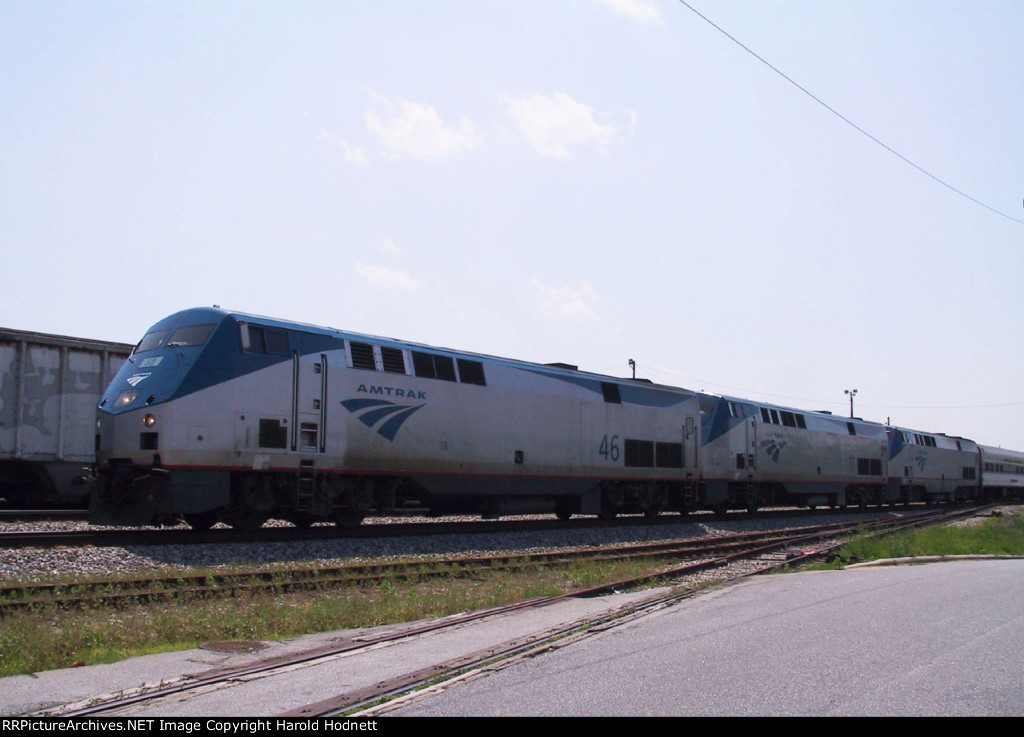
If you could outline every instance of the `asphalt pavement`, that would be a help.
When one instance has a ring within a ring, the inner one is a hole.
[[[529,659],[492,674],[436,689],[387,712],[393,715],[442,716],[468,715],[617,716],[1024,716],[1024,560],[974,560],[906,566],[765,576],[682,603],[537,658]]]
[[[1024,560],[971,560],[758,577],[695,597],[555,649],[466,677],[388,705],[381,715],[464,716],[728,715],[732,716],[915,715],[925,716],[1024,715]],[[377,648],[357,656],[341,657],[266,677],[244,680],[133,711],[133,716],[272,716],[466,653],[633,603],[649,593],[636,592],[592,599],[571,600]],[[354,633],[334,632],[273,643],[259,653],[227,653],[201,649],[135,658],[114,664],[83,667],[0,679],[0,716],[20,715],[168,681],[225,666],[316,648]]]

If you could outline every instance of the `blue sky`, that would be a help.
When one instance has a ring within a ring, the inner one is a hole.
[[[1024,272],[1024,3],[995,1],[693,0],[690,5],[831,107],[936,178],[1010,217],[995,213],[938,183],[843,122],[676,0],[393,0],[314,2],[72,2],[8,0],[0,5],[0,326],[134,343],[156,320],[183,308],[210,304],[333,327],[625,376],[632,357],[641,376],[667,384],[846,414],[844,389],[857,388],[857,416],[1024,450],[1021,313]]]

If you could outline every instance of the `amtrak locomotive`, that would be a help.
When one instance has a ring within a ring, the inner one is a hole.
[[[550,511],[565,519],[576,513],[612,518],[618,514],[759,507],[777,504],[830,505],[976,499],[983,495],[983,460],[989,452],[1002,469],[988,493],[1017,496],[1024,476],[1024,454],[981,448],[969,440],[882,426],[878,424],[578,371],[564,364],[542,365],[403,342],[210,308],[182,310],[152,326],[111,384],[99,403],[96,480],[90,518],[96,524],[146,524],[182,517],[197,529],[222,521],[239,528],[254,528],[272,517],[303,525],[326,518],[344,526],[359,524],[367,513],[422,506],[438,513],[468,511],[489,515]]]

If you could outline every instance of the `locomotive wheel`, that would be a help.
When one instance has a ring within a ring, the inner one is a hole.
[[[205,512],[185,514],[184,519],[191,529],[198,531],[204,531],[210,529],[218,520],[218,515],[216,511],[213,510]]]
[[[359,527],[362,523],[365,516],[363,513],[351,510],[335,510],[334,517],[335,524],[339,527],[347,529],[353,529]]]
[[[239,503],[231,508],[228,514],[227,522],[235,529],[246,531],[260,528],[266,520],[265,516],[257,512],[244,503]]]

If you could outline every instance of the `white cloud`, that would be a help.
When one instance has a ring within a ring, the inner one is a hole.
[[[397,98],[393,101],[381,95],[375,95],[376,99],[388,110],[383,120],[375,110],[368,110],[364,117],[367,128],[377,139],[391,157],[398,158],[405,156],[422,159],[449,155],[473,150],[483,145],[483,135],[477,132],[473,123],[467,117],[460,120],[457,126],[446,125],[436,110],[431,106]]]
[[[533,277],[532,284],[535,290],[535,304],[542,314],[550,319],[581,322],[597,321],[597,314],[594,307],[597,297],[595,290],[588,282],[581,280],[578,287],[574,288],[567,285],[547,286],[543,284],[537,279]]]
[[[346,161],[361,165],[365,165],[370,161],[366,149],[360,146],[351,146],[343,140],[338,143],[340,143],[342,154]]]
[[[421,288],[421,283],[414,277],[407,273],[385,267],[355,262],[355,269],[358,275],[364,280],[370,284],[393,292],[410,291]]]
[[[542,155],[565,159],[571,158],[570,146],[594,145],[605,146],[611,141],[618,129],[612,125],[601,125],[595,120],[593,108],[577,101],[564,92],[556,92],[551,96],[537,94],[522,98],[501,98],[508,114],[520,129],[532,147]]]
[[[598,1],[615,11],[626,15],[635,20],[643,22],[654,22],[659,24],[663,22],[657,7],[649,0],[600,0]]]
[[[337,138],[329,133],[325,132],[319,135],[319,140],[324,142],[339,149],[343,157],[347,162],[361,165],[365,165],[369,163],[369,157],[368,153],[364,147],[350,145],[347,141]]]
[[[630,108],[626,108],[624,111],[629,119],[629,128],[630,132],[634,131],[636,127],[638,117],[636,112]]]
[[[467,325],[472,322],[471,317],[473,315],[479,314],[479,310],[474,308],[473,304],[469,300],[455,301],[447,299],[443,302],[443,306],[462,324]]]
[[[385,254],[397,256],[401,254],[401,250],[393,237],[389,234],[384,234],[382,242],[378,249]]]

